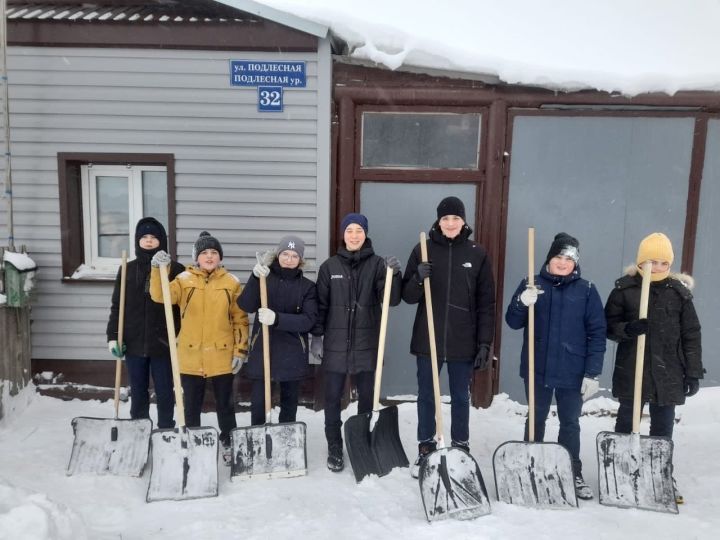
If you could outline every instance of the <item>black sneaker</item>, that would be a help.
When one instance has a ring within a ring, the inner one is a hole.
[[[452,441],[451,445],[453,448],[457,448],[466,451],[464,452],[470,453],[469,446],[467,443],[458,442],[456,441]]]
[[[328,446],[328,452],[327,465],[328,469],[334,472],[341,472],[344,468],[343,450],[342,443],[333,443]]]
[[[585,500],[592,500],[594,497],[592,490],[588,484],[584,481],[583,476],[580,474],[575,476],[574,480],[575,492],[578,499]]]
[[[411,477],[416,479],[419,478],[419,473],[420,469],[428,454],[436,450],[436,444],[433,440],[433,442],[424,442],[419,444],[419,452],[414,464],[410,467],[410,471]]]
[[[221,455],[224,465],[228,467],[232,465],[232,448],[228,445],[223,444],[221,447]]]

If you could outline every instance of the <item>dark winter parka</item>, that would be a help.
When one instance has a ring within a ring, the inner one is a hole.
[[[470,239],[473,230],[466,224],[456,238],[450,240],[442,234],[437,221],[429,232],[428,257],[432,265],[432,274],[430,278],[437,351],[439,359],[448,361],[474,359],[480,344],[489,344],[493,341],[495,321],[495,290],[490,259],[484,247]],[[417,274],[417,267],[422,258],[419,242],[410,254],[404,276],[402,297],[408,304],[418,304],[411,341],[411,354],[430,357],[430,350],[423,284]]]
[[[318,324],[313,331],[314,335],[324,334],[323,345],[323,365],[325,370],[338,373],[355,373],[374,370],[376,365],[386,268],[384,259],[374,254],[371,241],[368,237],[359,251],[351,252],[344,247],[339,248],[337,254],[326,261],[320,267],[317,280],[318,305],[319,311]],[[393,274],[390,305],[399,305],[401,292],[401,274]]]
[[[167,236],[161,223],[153,218],[143,218],[137,223],[136,232],[144,223],[153,222],[162,233],[162,238],[158,238],[160,243],[158,248],[151,250],[143,250],[136,241],[136,258],[127,263],[126,288],[124,320],[124,333],[123,340],[127,346],[126,354],[135,356],[152,357],[169,357],[167,330],[163,306],[153,302],[150,296],[150,262],[154,254],[160,250],[167,251]],[[119,269],[116,278],[111,303],[110,315],[106,332],[108,341],[117,340],[119,314],[121,270]],[[183,265],[173,261],[168,269],[171,280],[185,269]],[[175,332],[179,332],[180,324],[179,309],[174,307]]]
[[[695,285],[692,277],[680,274],[672,274],[663,280],[651,283],[648,307],[648,330],[646,337],[642,390],[642,400],[659,405],[679,405],[685,403],[684,386],[685,377],[701,379],[704,373],[701,350],[701,328],[692,299],[691,288]],[[629,336],[625,331],[626,323],[638,320],[642,279],[635,265],[627,269],[626,274],[615,282],[615,287],[609,296],[605,309],[609,339],[618,342],[613,380],[612,394],[619,399],[633,399],[637,338]]]
[[[557,276],[550,274],[545,267],[535,278],[536,287],[541,290],[534,308],[535,314],[535,367],[536,383],[552,388],[580,389],[583,376],[595,377],[601,374],[606,346],[606,325],[602,301],[594,285],[581,277],[580,267],[576,267],[568,276]],[[528,333],[527,328],[528,308],[520,300],[520,294],[526,289],[527,283],[527,278],[521,282],[508,306],[505,317],[507,324],[514,329],[524,328],[524,338],[521,356],[520,376],[527,380],[528,374]]]
[[[271,379],[277,381],[291,381],[303,379],[309,375],[308,354],[308,332],[315,326],[317,317],[317,301],[315,284],[303,276],[303,272],[298,268],[293,269],[281,268],[276,258],[270,266],[270,273],[267,277],[268,307],[276,313],[275,324],[269,328]],[[263,379],[263,343],[261,329],[262,325],[256,316],[250,338],[248,364],[243,370],[244,375],[251,379]],[[257,312],[260,306],[260,288],[258,279],[252,273],[237,302],[240,308],[249,313]]]

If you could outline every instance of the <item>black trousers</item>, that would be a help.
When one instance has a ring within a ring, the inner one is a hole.
[[[342,424],[341,417],[341,400],[347,374],[330,372],[326,371],[324,377],[325,401],[324,405],[325,421],[325,430],[328,443],[338,442],[342,443],[341,428]],[[352,376],[357,389],[358,399],[358,415],[372,411],[375,371],[358,372]]]
[[[298,403],[300,381],[283,381],[278,383],[280,387],[280,412],[278,420],[280,423],[287,422],[295,422]],[[265,398],[264,387],[264,380],[252,380],[251,405],[251,424],[255,426],[265,424],[266,420],[264,402]]]
[[[225,446],[230,444],[230,431],[237,427],[234,408],[233,391],[234,374],[229,374],[207,377],[182,374],[181,379],[183,390],[186,425],[190,427],[197,427],[201,425],[200,416],[205,393],[206,381],[211,382],[215,398],[217,419],[220,432],[220,440]]]

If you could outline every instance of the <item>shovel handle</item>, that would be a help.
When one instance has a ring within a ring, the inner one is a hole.
[[[431,357],[431,364],[433,383],[433,391],[435,406],[436,428],[436,435],[435,437],[440,448],[444,448],[442,412],[438,368],[437,353],[433,313],[430,282],[430,278],[426,277],[423,281],[425,301]],[[420,238],[421,258],[422,262],[428,262],[428,257],[426,237],[425,233],[421,231]]]
[[[270,361],[270,342],[269,329],[267,325],[262,324],[263,360],[264,389],[265,405],[266,423],[270,423],[271,401],[271,384]],[[268,308],[268,302],[267,281],[265,276],[259,277],[260,287],[260,297],[261,307]]]
[[[641,334],[637,339],[633,403],[633,419],[632,432],[636,434],[640,432],[640,422],[642,410],[642,388],[644,364],[646,338],[646,334]],[[646,260],[642,266],[643,275],[639,309],[639,319],[647,318],[652,267],[652,263]]]
[[[389,267],[386,270],[385,282],[383,296],[378,352],[375,377],[373,401],[373,411],[379,410],[380,406],[380,396],[386,337],[389,309],[390,298],[392,283],[393,269]]]
[[[534,442],[535,434],[535,329],[535,319],[534,304],[528,307],[528,412],[528,442]],[[534,255],[535,229],[531,227],[528,230],[528,287],[534,287]]]
[[[159,268],[162,290],[164,310],[166,322],[169,347],[173,377],[174,390],[179,428],[184,428],[186,424],[184,409],[184,403],[177,351],[176,339],[169,281],[168,272],[168,267],[161,265]]]
[[[120,292],[119,305],[118,334],[117,342],[120,351],[122,351],[124,334],[124,320],[125,308],[126,286],[127,264],[127,251],[122,249],[121,258]],[[114,397],[114,403],[115,419],[119,418],[119,404],[120,388],[122,369],[122,358],[116,358]]]

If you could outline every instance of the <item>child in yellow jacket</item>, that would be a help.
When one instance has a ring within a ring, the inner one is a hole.
[[[191,427],[200,426],[200,416],[207,378],[212,382],[221,443],[227,448],[230,443],[230,431],[237,426],[234,409],[233,390],[233,379],[247,357],[249,323],[247,314],[238,307],[237,300],[242,290],[239,279],[222,267],[223,250],[220,242],[204,230],[195,243],[193,249],[194,266],[189,266],[170,283],[171,302],[179,306],[182,322],[178,340],[179,366],[183,391],[186,426]],[[171,256],[160,250],[152,259],[150,293],[153,301],[161,303],[163,299],[159,271],[159,267],[169,264]]]

